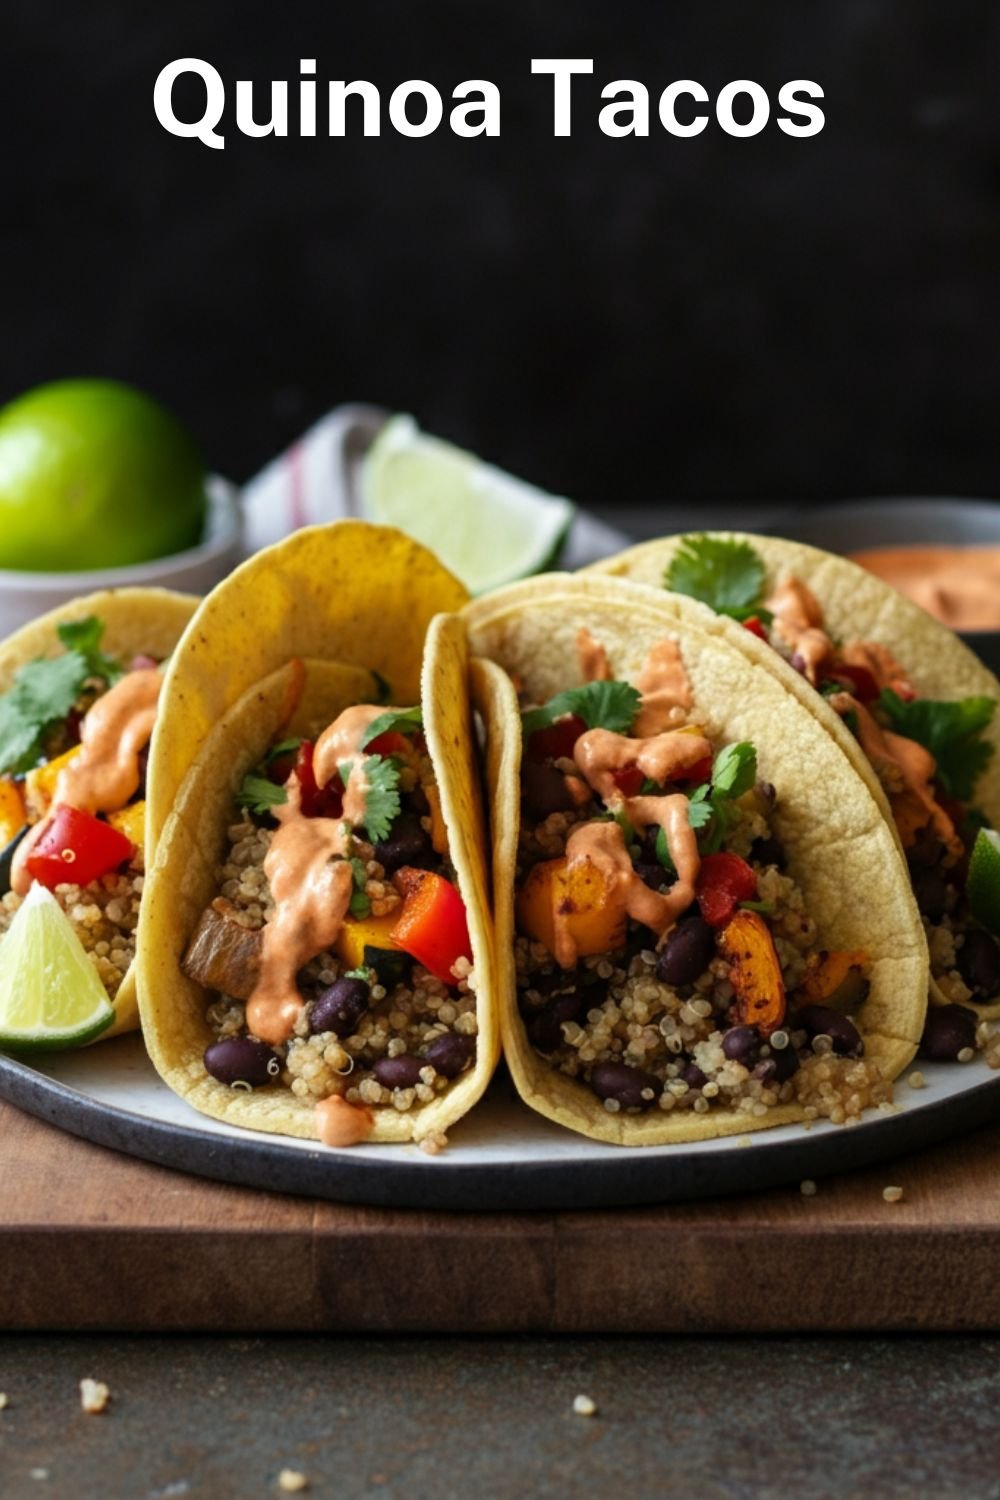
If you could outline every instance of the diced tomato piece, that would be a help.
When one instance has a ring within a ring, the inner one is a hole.
[[[688,768],[677,773],[673,779],[676,783],[681,784],[697,786],[710,780],[713,763],[712,757],[708,755]]]
[[[526,749],[526,757],[533,761],[571,757],[576,742],[587,729],[586,721],[576,715],[570,715],[557,721],[553,724],[537,731],[529,738]]]
[[[862,703],[872,702],[880,696],[880,689],[873,675],[866,667],[858,665],[836,665],[831,674],[833,679],[845,682],[849,690]]]
[[[697,901],[704,919],[711,927],[722,928],[729,922],[740,902],[754,899],[757,892],[757,877],[751,866],[739,856],[726,852],[707,855],[702,859],[696,886]]]
[[[50,890],[61,884],[85,885],[116,869],[131,858],[135,847],[127,837],[107,823],[87,813],[63,804],[58,804],[26,861],[27,873]]]
[[[370,744],[365,747],[365,755],[375,754],[388,757],[397,754],[406,753],[411,747],[411,742],[401,732],[389,730],[375,738]]]
[[[459,958],[471,959],[472,953],[465,907],[460,894],[448,880],[431,872],[403,866],[393,877],[393,883],[404,897],[403,909],[389,936],[394,945],[408,953],[444,984],[454,986],[457,982],[452,970]]]
[[[321,789],[317,786],[313,766],[313,742],[303,740],[299,747],[294,769],[297,775],[301,792],[301,810],[306,817],[340,817],[342,812],[342,786],[339,776],[333,778],[327,786]]]
[[[763,641],[768,643],[768,637],[766,629],[760,618],[756,616],[750,616],[742,622],[745,629]]]
[[[645,779],[644,774],[637,765],[632,765],[611,772],[615,785],[624,797],[630,798],[638,795]]]

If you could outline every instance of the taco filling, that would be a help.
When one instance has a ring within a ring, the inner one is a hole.
[[[30,888],[37,882],[51,891],[70,920],[112,1001],[133,959],[144,872],[144,794],[146,759],[163,678],[160,661],[143,653],[121,661],[101,652],[104,625],[96,616],[58,624],[63,654],[22,665],[0,704],[0,936],[6,933]]]
[[[241,788],[229,821],[228,847],[218,872],[218,894],[205,909],[184,954],[183,972],[208,991],[207,1020],[215,1039],[203,1055],[207,1073],[220,1082],[241,1089],[274,1084],[315,1106],[317,1132],[326,1145],[345,1146],[368,1137],[379,1109],[405,1113],[434,1100],[475,1063],[478,1027],[472,951],[465,909],[452,868],[436,778],[423,735],[421,710],[361,704],[344,709],[314,740],[285,740],[273,745]]]
[[[694,597],[743,623],[744,627],[771,645],[823,697],[857,739],[885,793],[906,858],[929,945],[932,978],[947,1004],[993,1006],[1000,1002],[1000,946],[995,935],[1000,914],[998,905],[969,900],[967,888],[969,865],[987,822],[976,806],[976,782],[995,753],[984,734],[996,711],[996,700],[983,694],[947,702],[920,697],[910,676],[912,664],[901,662],[879,641],[835,638],[826,628],[821,603],[801,579],[786,571],[768,592],[764,560],[748,541],[698,534],[684,538],[663,575],[666,588]],[[971,1052],[976,1038],[975,1015],[970,1013],[964,1024],[953,1015],[957,1048],[944,1048],[952,1057]],[[928,1023],[932,1034],[942,1029],[942,1018],[931,1011]],[[932,1035],[923,1044],[943,1056]]]
[[[722,743],[700,725],[678,644],[670,638],[654,643],[634,684],[614,679],[605,648],[583,628],[576,643],[585,686],[568,690],[541,705],[522,705],[521,813],[516,882],[518,1004],[530,1043],[551,1067],[591,1089],[609,1113],[736,1111],[752,1118],[794,1101],[807,1119],[854,1123],[868,1107],[892,1108],[892,1086],[865,1053],[864,1037],[852,1018],[869,994],[869,959],[865,952],[824,949],[822,928],[797,885],[774,825],[782,788],[760,779],[754,743]]]

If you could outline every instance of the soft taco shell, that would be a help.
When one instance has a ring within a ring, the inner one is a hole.
[[[634,678],[653,643],[668,635],[678,640],[694,694],[697,718],[715,740],[751,740],[757,745],[761,775],[779,788],[775,824],[824,946],[866,950],[870,957],[871,993],[856,1016],[869,1056],[880,1063],[887,1078],[895,1077],[911,1060],[922,1032],[927,993],[927,950],[904,862],[878,803],[819,720],[770,668],[749,632],[744,646],[712,612],[691,600],[643,589],[622,580],[554,574],[513,585],[466,607],[471,651],[486,661],[473,664],[473,695],[487,727],[493,841],[495,925],[503,1047],[519,1094],[536,1111],[587,1136],[617,1144],[667,1144],[722,1136],[804,1119],[798,1104],[776,1106],[763,1119],[732,1110],[713,1110],[705,1115],[610,1115],[589,1090],[554,1070],[530,1046],[518,1014],[514,970],[514,880],[519,818],[520,719],[516,695],[507,673],[517,674],[531,700],[539,702],[582,681],[576,651],[576,634],[584,624],[607,649],[616,677]]]
[[[950,701],[981,694],[1000,703],[1000,681],[956,634],[905,596],[849,559],[795,541],[734,532],[712,534],[752,546],[766,565],[766,590],[771,591],[784,577],[794,574],[815,593],[831,635],[847,640],[870,640],[885,646],[903,665],[920,697]],[[869,785],[891,823],[892,815],[873,768],[852,733],[833,709],[778,653],[760,642],[766,660],[786,684],[822,722]],[[586,570],[625,578],[663,590],[664,573],[685,539],[680,534],[640,544]],[[993,828],[1000,828],[1000,710],[983,734],[995,751],[976,783],[974,803]],[[1000,1004],[974,1007],[985,1018],[1000,1016]],[[733,635],[749,634],[733,621],[728,626]],[[931,995],[937,1003],[944,1003],[932,980]]]
[[[350,664],[307,659],[286,664],[249,689],[214,726],[185,778],[159,841],[155,865],[144,894],[140,933],[139,989],[146,1045],[158,1071],[171,1088],[200,1112],[246,1128],[310,1139],[317,1136],[314,1107],[283,1088],[260,1088],[251,1093],[236,1091],[209,1077],[202,1058],[213,1037],[205,1017],[206,991],[182,973],[180,962],[203,909],[218,892],[217,873],[239,783],[275,739],[289,733],[313,736],[347,706],[376,698],[379,684],[371,672]],[[436,774],[459,889],[466,906],[476,975],[478,1032],[476,1063],[434,1101],[402,1114],[390,1108],[376,1110],[371,1142],[407,1141],[445,1130],[473,1106],[485,1088],[500,1055],[484,850],[485,841],[467,689],[467,662],[464,628],[456,616],[441,616],[430,624],[421,683],[406,683],[408,699],[424,702],[424,734]],[[302,685],[302,695],[290,719],[287,707]]]
[[[100,591],[68,601],[27,624],[0,644],[0,694],[8,691],[19,668],[39,658],[59,656],[65,650],[56,633],[56,626],[96,615],[105,625],[101,648],[111,656],[126,660],[143,652],[162,660],[171,654],[200,602],[196,596],[155,588],[128,588]],[[134,963],[121,982],[114,1003],[116,1015],[113,1024],[96,1039],[100,1042],[139,1026]]]

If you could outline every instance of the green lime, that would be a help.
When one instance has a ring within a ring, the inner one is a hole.
[[[575,512],[569,500],[552,497],[455,447],[421,432],[410,416],[396,416],[380,431],[365,461],[362,478],[362,504],[368,519],[396,526],[430,547],[473,593],[482,593],[553,565]]]
[[[71,923],[50,891],[37,883],[32,886],[0,945],[0,1046],[21,1051],[53,1050],[79,1045],[94,1038],[114,1021],[115,1010]]]
[[[41,571],[80,571],[140,563],[172,554],[198,544],[204,531],[206,499],[204,462],[192,438],[170,413],[147,395],[119,382],[80,378],[35,387],[0,410],[0,568]]]
[[[967,900],[972,913],[982,925],[995,934],[1000,935],[1000,834],[991,829],[983,828],[978,832],[969,863],[966,887]]]

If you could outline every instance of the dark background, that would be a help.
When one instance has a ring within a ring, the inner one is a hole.
[[[606,507],[662,499],[808,499],[862,493],[995,494],[999,488],[996,409],[1000,385],[1000,6],[956,0],[740,0],[572,0],[410,0],[138,4],[131,0],[7,0],[0,98],[4,306],[0,398],[58,374],[121,375],[158,393],[195,429],[214,467],[242,480],[334,403],[363,399],[416,412],[422,423],[547,486]],[[318,79],[365,77],[385,88],[422,76],[449,93],[465,77],[492,78],[504,99],[500,139],[459,140],[445,126],[426,140],[360,136],[312,139],[245,139],[234,127],[235,80],[299,79],[299,58],[316,57]],[[773,97],[787,78],[813,78],[825,88],[826,129],[812,140],[789,139],[772,122],[759,137],[733,140],[712,123],[699,138],[673,139],[653,120],[649,139],[608,140],[596,127],[602,85],[636,77],[656,93],[674,78],[697,78],[713,94],[732,77],[758,80]],[[152,112],[153,83],[162,65],[187,54],[213,62],[229,87],[224,152],[166,134]],[[595,76],[575,82],[573,137],[551,137],[551,81],[530,76],[531,56],[593,56]]]

